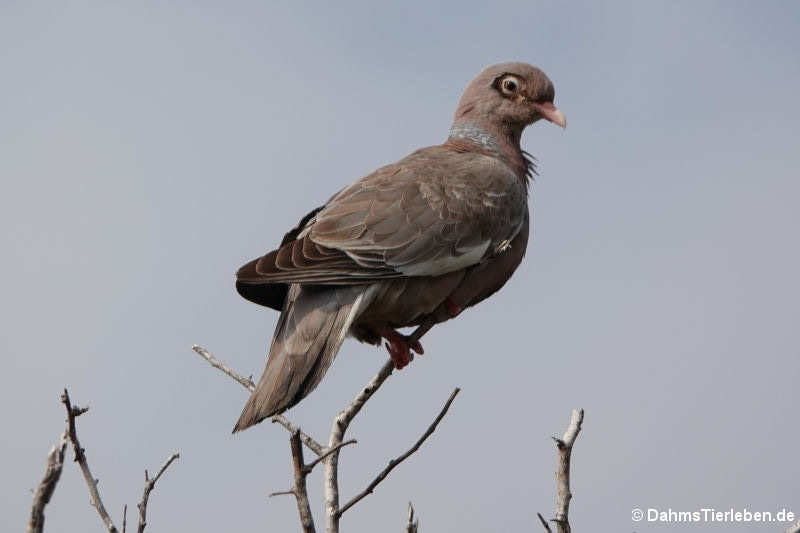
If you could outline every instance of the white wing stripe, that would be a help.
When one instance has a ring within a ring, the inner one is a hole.
[[[424,261],[417,264],[410,264],[396,267],[400,272],[407,276],[436,276],[469,267],[480,262],[488,248],[490,244],[491,240],[487,240],[482,243],[475,246],[458,249],[464,252],[460,255],[456,256],[449,255],[436,257],[430,260]]]

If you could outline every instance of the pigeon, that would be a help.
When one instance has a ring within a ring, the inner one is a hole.
[[[284,237],[278,248],[246,264],[237,272],[236,287],[240,295],[253,302],[280,311],[264,371],[232,432],[236,433],[295,406],[319,384],[348,334],[359,341],[379,346],[383,340],[396,369],[401,369],[423,350],[418,338],[434,325],[453,318],[498,291],[516,270],[525,253],[529,232],[528,185],[535,171],[533,158],[519,146],[523,128],[542,119],[566,128],[566,117],[554,104],[554,85],[542,70],[526,63],[510,62],[486,67],[469,84],[459,102],[445,143],[420,149],[396,162],[378,169],[339,191],[324,204],[308,213]],[[397,329],[418,326],[412,335],[401,334]]]

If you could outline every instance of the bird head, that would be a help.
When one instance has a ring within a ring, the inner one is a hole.
[[[468,85],[459,103],[455,117],[455,123],[481,123],[487,121],[497,124],[506,124],[519,131],[540,119],[544,119],[565,128],[566,124],[566,117],[554,104],[555,91],[553,84],[544,72],[538,68],[518,61],[493,65],[486,68]]]

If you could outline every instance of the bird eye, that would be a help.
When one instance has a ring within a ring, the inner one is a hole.
[[[503,93],[508,96],[515,94],[518,90],[520,84],[518,79],[512,76],[508,76],[502,80],[500,86]]]

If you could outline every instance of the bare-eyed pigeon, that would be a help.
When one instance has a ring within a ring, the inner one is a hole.
[[[554,106],[554,85],[540,69],[524,63],[505,63],[487,67],[468,85],[458,105],[448,139],[441,145],[419,149],[394,164],[382,167],[338,192],[323,206],[311,211],[286,235],[278,248],[244,265],[237,273],[236,289],[246,299],[281,311],[269,352],[265,370],[233,430],[238,432],[297,404],[319,384],[348,334],[363,342],[380,345],[382,338],[398,370],[412,359],[411,351],[423,353],[417,337],[400,334],[396,329],[412,325],[425,329],[453,317],[499,290],[519,265],[527,247],[529,221],[528,186],[534,167],[519,145],[523,128],[543,118],[565,128],[565,115]]]

